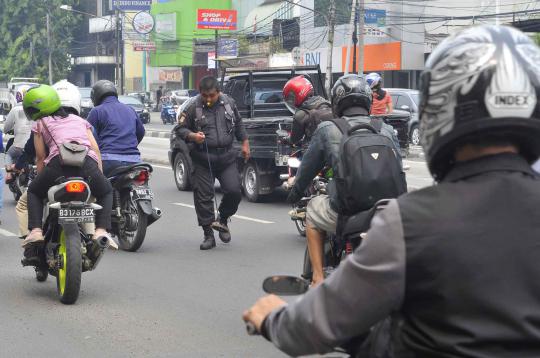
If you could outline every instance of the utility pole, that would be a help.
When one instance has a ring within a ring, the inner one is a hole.
[[[358,74],[362,75],[364,71],[364,36],[365,14],[365,0],[359,0],[360,6],[359,4],[358,31],[358,46],[359,50],[358,63]],[[356,50],[355,53],[356,55]]]
[[[216,28],[215,33],[215,54],[214,61],[216,78],[220,77],[219,76],[219,69],[218,52],[219,47],[218,42],[219,38],[218,37],[218,31]]]
[[[327,20],[328,26],[328,47],[327,62],[326,81],[325,88],[327,96],[330,96],[330,91],[331,91],[333,67],[332,62],[334,42],[335,19],[335,15],[336,7],[335,0],[330,0],[330,8],[328,22]]]
[[[119,11],[117,7],[115,10],[116,22],[116,27],[115,31],[116,37],[116,46],[116,77],[117,87],[121,88],[121,81],[122,81],[121,77],[121,73],[120,66],[121,56],[120,52],[121,50],[120,29]]]
[[[47,37],[48,57],[49,80],[49,84],[52,85],[53,83],[52,55],[51,38],[50,20],[50,16],[49,9],[47,9],[46,19]]]
[[[353,42],[354,44],[354,39],[356,32],[355,25],[356,27],[358,5],[357,4],[357,0],[353,0],[352,6],[351,19],[350,21],[351,35],[347,44],[346,59],[346,63],[344,73],[345,75],[349,74],[351,55],[350,50],[351,52],[351,46]],[[353,65],[353,74],[355,71],[355,65]],[[354,45],[356,46],[356,42]]]

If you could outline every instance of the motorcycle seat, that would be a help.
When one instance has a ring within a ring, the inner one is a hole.
[[[109,178],[121,175],[131,171],[136,168],[145,169],[151,172],[153,171],[153,167],[149,164],[148,163],[140,162],[141,163],[136,163],[132,165],[125,166],[121,166],[116,168],[106,176]]]

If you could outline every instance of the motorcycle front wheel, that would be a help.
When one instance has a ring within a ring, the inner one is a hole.
[[[131,252],[135,252],[140,248],[144,241],[146,233],[148,217],[146,215],[138,206],[138,205],[131,200],[127,198],[123,200],[123,215],[126,222],[120,227],[120,231],[118,237],[120,248],[125,251]]]
[[[60,232],[58,252],[58,258],[57,289],[61,302],[65,304],[72,304],[76,302],[78,298],[80,290],[82,270],[82,264],[81,241],[78,224],[64,224],[61,228]]]

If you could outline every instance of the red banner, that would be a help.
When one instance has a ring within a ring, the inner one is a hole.
[[[237,10],[205,9],[198,9],[197,28],[200,29],[228,30],[237,30]]]

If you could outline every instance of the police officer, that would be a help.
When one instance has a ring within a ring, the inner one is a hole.
[[[439,184],[400,197],[374,218],[366,238],[355,252],[326,280],[299,300],[288,305],[276,296],[266,297],[245,313],[244,318],[252,323],[279,348],[291,356],[328,352],[354,337],[369,331],[371,326],[391,315],[401,317],[401,324],[395,324],[394,344],[381,344],[383,349],[395,346],[394,357],[540,357],[540,276],[538,236],[540,229],[540,177],[529,165],[540,156],[540,49],[524,34],[510,27],[482,26],[467,29],[444,40],[430,56],[423,74],[420,110],[422,142],[430,171]],[[371,343],[384,343],[372,337]],[[372,335],[383,331],[372,329]]]
[[[199,89],[200,93],[178,118],[179,123],[176,129],[178,136],[187,142],[190,149],[190,154],[194,165],[193,176],[193,182],[194,202],[199,224],[204,230],[204,241],[200,246],[200,250],[209,250],[216,246],[213,229],[219,232],[219,236],[222,242],[227,243],[232,239],[228,226],[228,222],[231,216],[235,214],[241,200],[241,192],[240,179],[237,166],[238,151],[233,148],[234,137],[242,143],[242,154],[246,162],[250,156],[250,149],[247,134],[240,115],[233,100],[220,92],[217,79],[211,76],[207,76],[200,80]],[[219,207],[219,218],[215,218],[213,206],[215,177],[219,180],[223,194],[223,198]]]

